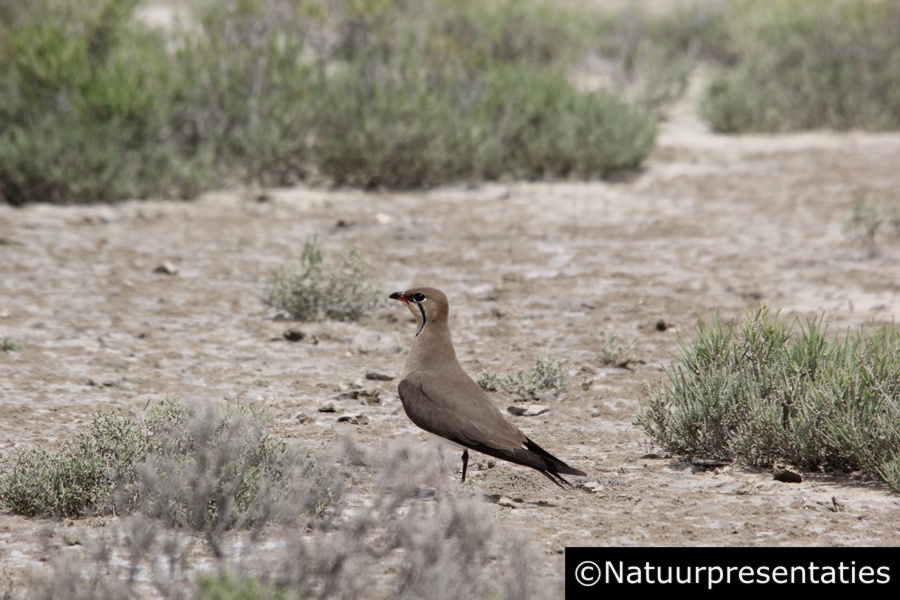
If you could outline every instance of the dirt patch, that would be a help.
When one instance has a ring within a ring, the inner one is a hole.
[[[804,474],[803,483],[781,483],[768,472],[731,466],[704,469],[652,454],[655,448],[631,422],[649,386],[660,385],[679,333],[689,337],[697,316],[737,318],[763,301],[787,318],[825,316],[833,334],[868,322],[900,320],[900,247],[883,247],[880,257],[867,260],[840,232],[858,191],[890,195],[900,188],[900,135],[851,133],[727,137],[711,135],[687,112],[675,111],[662,130],[659,145],[642,172],[623,182],[513,183],[400,194],[298,189],[272,190],[264,201],[241,193],[214,193],[192,202],[128,202],[117,206],[0,208],[0,335],[22,343],[19,351],[0,353],[0,457],[6,459],[20,447],[66,439],[100,407],[132,414],[169,392],[192,402],[240,403],[269,409],[278,434],[325,452],[348,436],[371,448],[397,440],[434,443],[405,417],[396,393],[396,380],[365,378],[368,372],[397,376],[415,330],[406,311],[386,296],[415,284],[438,287],[448,294],[457,353],[470,374],[486,368],[503,373],[530,367],[540,354],[566,360],[573,391],[545,402],[551,410],[538,416],[510,418],[540,445],[589,474],[586,489],[562,491],[533,471],[472,456],[468,486],[509,500],[493,506],[500,523],[527,528],[548,558],[549,573],[561,573],[563,546],[572,545],[893,545],[900,544],[899,499],[883,487],[848,477]],[[384,304],[360,323],[301,324],[276,321],[259,299],[264,277],[298,257],[306,237],[315,233],[333,257],[356,245],[385,293]],[[0,514],[0,561],[12,569],[48,558],[38,521]],[[626,369],[603,367],[598,331],[611,327],[635,343],[638,361]],[[457,451],[447,449],[447,478],[459,467]],[[72,526],[88,532],[104,524],[88,520]],[[338,423],[344,412],[366,417]],[[504,410],[512,397],[493,394]],[[332,402],[338,414],[317,410]],[[364,480],[351,493],[366,495]],[[282,336],[293,327],[298,342]]]

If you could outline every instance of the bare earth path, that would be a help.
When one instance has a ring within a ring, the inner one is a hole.
[[[648,386],[660,385],[679,332],[689,337],[697,316],[737,318],[763,301],[787,318],[824,315],[833,334],[872,321],[900,320],[900,247],[885,245],[879,258],[866,259],[840,231],[858,192],[897,197],[900,186],[900,135],[818,133],[777,137],[722,137],[709,134],[687,113],[675,113],[662,129],[659,145],[642,172],[625,182],[519,183],[402,194],[296,189],[272,191],[266,202],[235,193],[214,193],[189,203],[157,201],[93,207],[0,207],[0,336],[21,341],[21,351],[0,353],[0,461],[24,445],[46,445],[67,437],[99,407],[131,414],[167,393],[180,393],[187,402],[229,402],[269,408],[279,434],[325,451],[350,434],[362,446],[376,447],[394,440],[432,442],[406,419],[396,394],[396,383],[364,380],[367,371],[399,374],[414,330],[405,310],[386,299],[390,292],[416,284],[440,287],[450,296],[456,348],[468,371],[527,369],[542,353],[566,360],[574,388],[562,397],[547,400],[549,413],[511,419],[547,449],[589,473],[595,491],[560,492],[539,475],[503,463],[491,468],[475,455],[470,485],[514,499],[510,506],[490,505],[500,523],[527,527],[557,574],[566,545],[900,545],[900,498],[878,485],[848,477],[808,475],[800,485],[775,482],[769,473],[736,467],[700,472],[669,458],[646,458],[654,448],[632,422]],[[292,324],[276,321],[258,299],[265,276],[300,256],[303,240],[316,233],[331,256],[357,245],[385,295],[384,305],[359,324],[298,324],[308,338],[288,344],[280,334]],[[40,522],[0,513],[0,561],[9,571],[35,564],[49,552],[39,541]],[[624,370],[600,365],[598,333],[608,327],[634,341],[639,362]],[[356,386],[380,393],[379,405],[337,399],[342,408],[367,415],[368,425],[336,423],[336,415],[316,411],[319,405]],[[178,268],[175,275],[154,272],[165,261]],[[512,397],[493,395],[504,408]],[[96,523],[75,523],[88,532]],[[657,332],[660,318],[671,327]],[[364,481],[353,493],[367,494]]]

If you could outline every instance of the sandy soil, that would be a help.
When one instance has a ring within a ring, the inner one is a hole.
[[[658,146],[641,173],[621,182],[510,183],[402,194],[300,189],[271,190],[264,202],[246,193],[216,192],[190,202],[149,201],[90,207],[0,206],[0,336],[20,341],[21,351],[0,352],[0,461],[26,445],[48,445],[71,435],[99,407],[131,414],[167,393],[181,394],[187,402],[240,403],[269,409],[278,434],[326,452],[349,435],[364,447],[378,447],[396,440],[432,444],[403,414],[393,381],[366,380],[369,370],[398,375],[415,330],[405,309],[386,296],[415,284],[437,286],[450,296],[456,350],[468,371],[526,369],[543,353],[564,360],[574,386],[566,395],[545,400],[551,411],[539,416],[510,418],[539,444],[590,474],[577,480],[594,488],[562,491],[535,472],[475,456],[469,486],[513,499],[511,506],[490,505],[500,523],[529,529],[554,572],[561,573],[562,547],[576,545],[900,545],[900,499],[884,487],[850,478],[806,473],[802,484],[778,483],[769,473],[737,466],[704,472],[672,458],[652,458],[653,444],[631,423],[650,386],[660,386],[680,333],[689,337],[698,316],[736,318],[763,301],[787,318],[825,316],[833,333],[869,322],[900,320],[900,248],[886,244],[878,258],[868,259],[840,231],[858,191],[895,196],[900,188],[900,134],[817,134],[726,137],[709,134],[684,105],[663,124]],[[359,323],[294,324],[276,321],[259,299],[266,275],[298,258],[306,237],[316,233],[331,256],[358,246],[385,298],[383,305]],[[0,563],[13,570],[47,559],[40,522],[0,513]],[[601,366],[597,332],[610,327],[635,342],[637,361],[625,369]],[[317,411],[325,401],[367,416],[368,425],[336,423],[337,415]],[[359,387],[380,393],[380,405],[336,398],[339,392]],[[307,339],[289,344],[281,335],[291,325],[304,330]],[[178,268],[175,275],[154,272],[165,261]],[[504,409],[514,398],[498,392],[493,398]],[[367,494],[364,481],[350,493]],[[447,476],[459,465],[451,455]]]

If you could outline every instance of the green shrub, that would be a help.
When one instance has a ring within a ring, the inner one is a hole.
[[[547,70],[498,68],[488,75],[483,99],[476,108],[477,116],[473,122],[486,124],[488,128],[479,149],[478,163],[484,177],[496,178],[504,175],[532,179],[574,176],[579,178],[602,177],[618,171],[637,167],[655,143],[656,123],[652,115],[644,109],[628,105],[603,92],[588,93],[576,91],[557,74]]]
[[[782,459],[803,468],[842,471],[862,470],[885,480],[894,489],[900,491],[896,468],[900,446],[900,330],[888,325],[829,341],[821,321],[810,321],[796,330],[770,315],[765,306],[754,314],[748,314],[739,327],[699,321],[696,341],[690,344],[681,340],[677,366],[667,369],[669,384],[651,391],[649,404],[636,418],[645,433],[668,452],[679,455],[732,459],[758,466],[769,466]]]
[[[887,1],[858,2],[835,0],[808,2],[801,0],[769,0],[737,4],[730,15],[731,35],[739,60],[738,65],[713,77],[704,93],[700,111],[717,132],[786,131],[818,128],[883,130],[900,128],[900,44],[896,33],[900,30],[900,4]]]
[[[626,367],[630,363],[636,361],[635,345],[634,341],[627,338],[612,328],[608,327],[601,330],[597,333],[597,341],[599,345],[599,351],[598,360],[604,366]]]
[[[361,260],[356,249],[352,248],[346,253],[338,267],[326,264],[319,241],[314,235],[306,239],[298,267],[284,269],[272,275],[265,284],[262,297],[264,303],[274,308],[285,311],[294,319],[305,321],[321,321],[325,320],[348,321],[358,320],[379,303],[379,297],[366,275],[367,266]]]
[[[558,361],[546,356],[537,357],[534,365],[528,370],[520,370],[507,375],[500,375],[489,370],[484,370],[478,374],[475,379],[480,386],[487,391],[504,391],[521,394],[525,397],[535,397],[539,391],[551,391],[558,394],[568,391],[569,387],[568,378],[562,366],[563,361]]]
[[[686,91],[692,70],[701,62],[730,63],[734,61],[733,46],[727,24],[729,4],[715,1],[698,1],[690,3],[678,3],[667,10],[642,10],[634,5],[599,15],[592,22],[594,51],[603,64],[603,72],[610,80],[606,87],[615,90],[616,96],[653,110],[660,110],[680,99]]]
[[[134,421],[99,411],[84,430],[77,432],[73,440],[66,443],[56,452],[35,448],[24,450],[10,467],[5,468],[0,479],[0,500],[13,513],[31,516],[79,517],[91,514],[112,514],[122,505],[133,508],[137,498],[138,464],[146,458],[152,445],[151,439]]]
[[[842,226],[842,233],[863,249],[867,258],[872,258],[878,255],[880,251],[880,243],[883,239],[900,236],[900,203],[881,198],[869,198],[864,194],[860,194],[855,198],[851,214]]]
[[[265,582],[258,577],[248,573],[219,572],[214,574],[198,574],[199,600],[285,600],[294,597],[278,589],[273,583]]]
[[[23,346],[21,342],[14,338],[6,336],[2,337],[4,338],[0,338],[0,351],[5,352],[15,352],[21,350]]]
[[[433,186],[460,178],[470,173],[472,158],[467,152],[465,115],[453,105],[450,98],[427,88],[415,75],[407,77],[401,74],[399,80],[368,79],[358,69],[332,76],[326,87],[326,104],[332,109],[323,113],[318,123],[314,150],[320,171],[336,183],[366,188],[380,187],[406,189]]]
[[[321,82],[316,73],[316,65],[307,58],[311,30],[319,21],[305,9],[313,2],[290,2],[282,0],[243,0],[239,2],[193,2],[193,13],[196,23],[175,32],[177,43],[173,66],[178,78],[177,112],[172,115],[177,129],[185,133],[192,144],[192,151],[210,158],[217,173],[231,183],[249,181],[266,185],[289,184],[305,177],[310,164],[309,143],[315,111],[320,108]]]
[[[295,449],[264,432],[262,418],[246,410],[189,410],[177,399],[169,399],[146,408],[139,421],[98,411],[87,427],[53,453],[43,449],[25,450],[0,475],[0,500],[12,512],[29,516],[78,517],[97,514],[141,512],[177,525],[186,526],[206,532],[215,548],[215,535],[234,527],[257,525],[279,516],[278,502],[289,494],[291,504],[301,503],[309,514],[320,514],[339,492],[336,478],[318,464],[311,451]]]
[[[655,123],[651,115],[602,93],[578,92],[563,75],[588,48],[589,30],[576,14],[539,1],[490,3],[429,0],[423,3],[261,0],[218,3],[196,1],[191,22],[163,33],[141,24],[132,17],[137,0],[40,0],[5,10],[0,26],[6,42],[0,50],[0,119],[11,124],[0,133],[0,197],[11,203],[106,201],[163,194],[190,195],[207,186],[238,183],[281,185],[309,179],[363,187],[414,188],[435,186],[462,179],[600,177],[638,165],[654,143]]]
[[[356,480],[372,480],[347,502],[336,503],[331,514],[319,521],[266,528],[264,535],[229,536],[221,554],[211,561],[199,547],[196,534],[169,529],[163,523],[139,514],[112,521],[98,531],[86,527],[81,542],[88,551],[64,551],[24,570],[28,581],[12,597],[75,600],[150,598],[224,600],[236,599],[429,598],[436,600],[466,598],[538,599],[551,596],[542,576],[542,553],[523,531],[503,528],[482,496],[463,490],[447,476],[446,467],[435,447],[427,451],[388,444],[365,450],[348,443],[340,467]],[[48,523],[43,526],[46,537],[62,536],[69,525]]]
[[[201,180],[183,160],[169,128],[172,83],[165,43],[161,34],[135,24],[130,17],[137,0],[38,0],[15,7],[0,22],[0,35],[5,40],[0,55],[0,120],[8,125],[0,129],[0,198],[14,204],[38,201],[66,203],[116,200],[137,196],[195,192]]]

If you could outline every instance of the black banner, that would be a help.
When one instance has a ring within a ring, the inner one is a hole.
[[[566,600],[608,597],[608,593],[649,592],[686,592],[693,598],[741,590],[760,593],[781,591],[822,593],[863,592],[867,600],[878,598],[900,599],[900,548],[821,548],[787,547],[769,548],[747,547],[709,548],[698,547],[610,548],[591,548],[574,547],[565,549]]]

